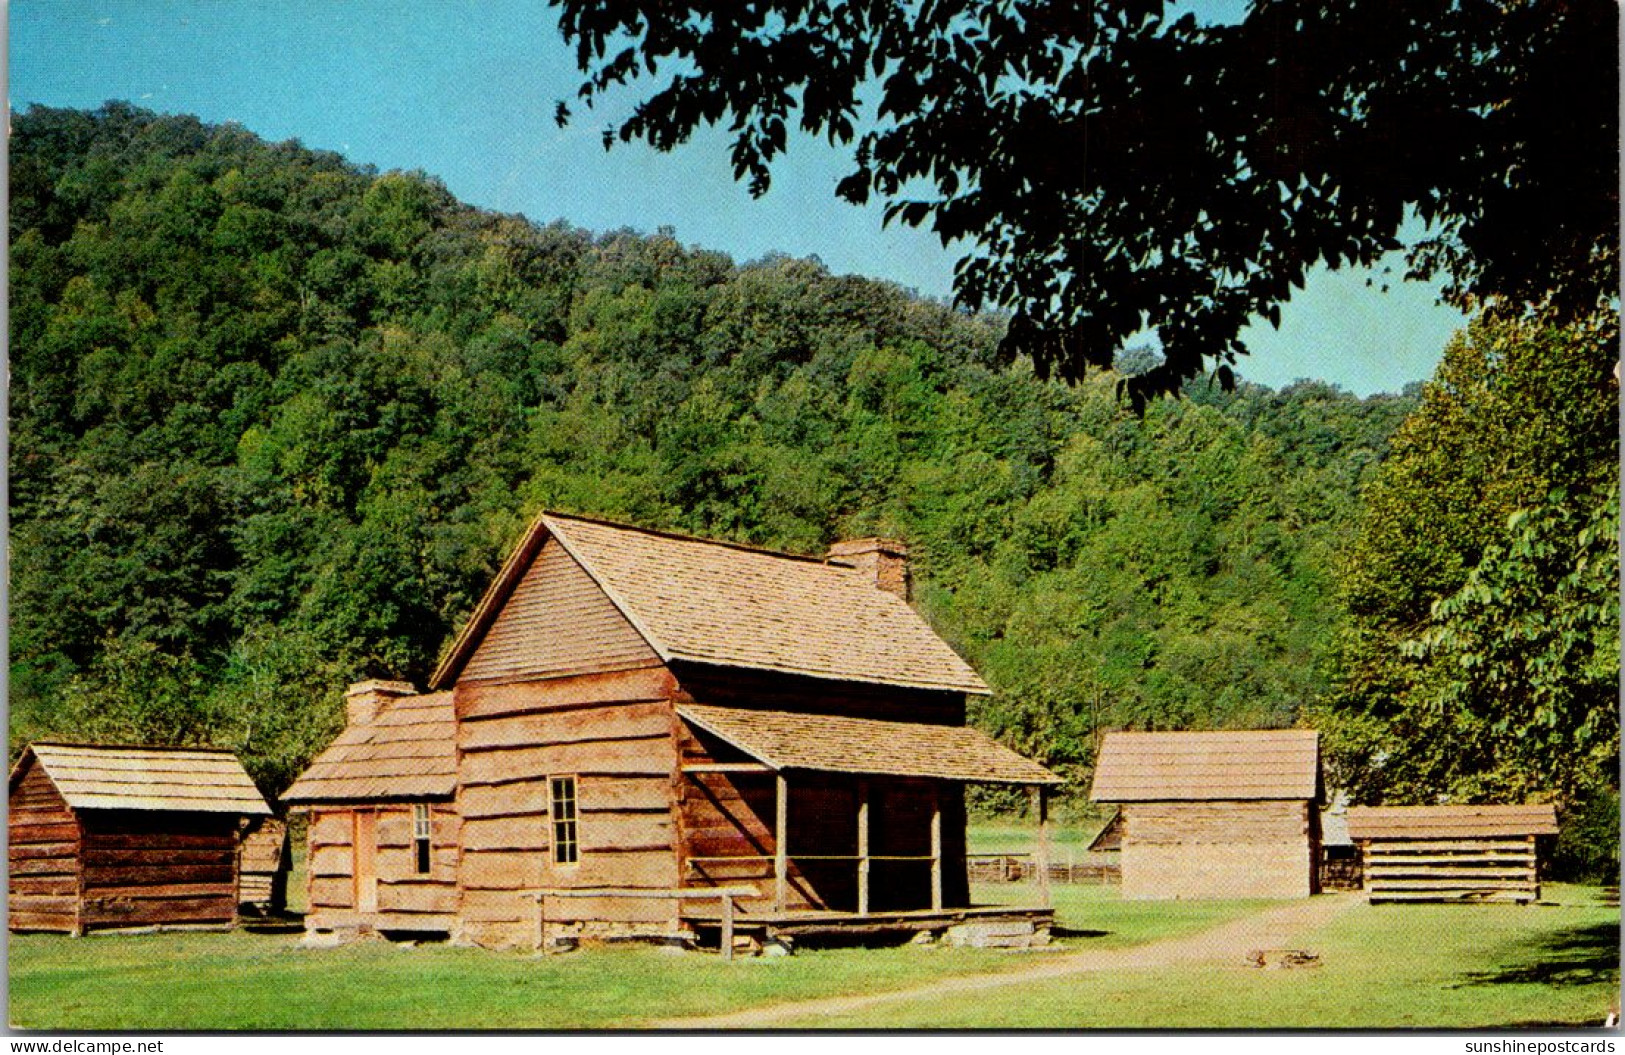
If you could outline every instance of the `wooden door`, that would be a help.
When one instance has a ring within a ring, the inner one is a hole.
[[[354,825],[352,845],[353,851],[353,878],[355,886],[354,906],[359,913],[375,913],[377,909],[377,882],[376,863],[377,833],[376,829],[377,813],[371,810],[358,810],[353,813]]]

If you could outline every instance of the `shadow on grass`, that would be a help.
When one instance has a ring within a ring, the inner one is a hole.
[[[1460,985],[1533,984],[1556,986],[1574,986],[1614,982],[1620,963],[1621,930],[1617,924],[1600,923],[1588,926],[1569,928],[1521,945],[1512,951],[1508,962],[1492,970],[1468,974]]]
[[[1112,932],[1104,930],[1090,929],[1080,929],[1056,925],[1051,928],[1051,935],[1055,938],[1097,938],[1109,936]]]

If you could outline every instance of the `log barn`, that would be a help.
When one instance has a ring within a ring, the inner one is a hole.
[[[740,926],[771,936],[827,929],[937,929],[1021,913],[970,908],[966,875],[964,785],[977,781],[1030,786],[1039,800],[1060,778],[964,724],[966,696],[990,690],[909,606],[906,548],[887,539],[839,543],[821,559],[546,513],[533,523],[449,649],[424,697],[395,696],[382,714],[434,698],[454,730],[434,759],[434,786],[412,784],[416,800],[437,810],[435,878],[444,885],[433,916],[458,938],[487,945],[535,945],[551,934],[683,936],[716,929],[737,895]],[[386,823],[339,819],[405,800],[406,776],[386,767],[370,771],[370,785],[350,786],[342,760],[324,755],[284,798],[312,810],[312,927],[370,921],[339,912],[372,853],[382,882],[385,848],[400,838]],[[1022,918],[1031,926],[1047,925],[1049,911],[1036,908]],[[353,714],[340,745],[361,746]],[[329,773],[346,797],[318,786]]]
[[[289,863],[287,851],[287,827],[284,821],[271,815],[247,820],[240,835],[238,853],[238,896],[240,908],[260,917],[280,912],[286,907],[286,885]]]
[[[1371,903],[1399,901],[1509,902],[1528,903],[1539,899],[1538,840],[1558,833],[1554,806],[1548,805],[1460,805],[1389,807],[1351,807],[1348,812],[1349,835],[1361,849],[1366,894]]]
[[[448,933],[454,925],[457,910],[458,822],[456,811],[456,738],[451,693],[416,694],[408,683],[375,680],[354,684],[346,694],[347,727],[281,797],[292,809],[307,811],[307,929]]]
[[[1303,898],[1319,892],[1319,805],[1322,795],[1317,732],[1310,730],[1111,733],[1103,739],[1091,793],[1093,801],[1117,804],[1121,812],[1122,893],[1130,899]]]
[[[165,925],[231,925],[236,919],[238,900],[237,858],[243,818],[266,817],[272,812],[234,755],[227,751],[37,743],[27,747],[11,773],[9,787],[9,928],[14,931],[60,931],[79,935],[87,930]]]

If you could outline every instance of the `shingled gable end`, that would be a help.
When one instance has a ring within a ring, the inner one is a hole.
[[[320,812],[321,844],[312,847],[314,925],[410,929],[391,908],[383,857],[394,844],[383,810],[394,782],[420,778],[404,758],[433,771],[450,797],[431,800],[449,818],[434,840],[452,862],[452,896],[426,902],[418,921],[483,944],[534,945],[544,932],[692,933],[715,924],[719,901],[661,896],[662,891],[738,888],[741,920],[780,927],[809,918],[933,909],[967,912],[963,785],[969,781],[1051,786],[1059,778],[965,725],[965,696],[990,691],[972,669],[908,606],[901,544],[877,539],[822,560],[546,513],[534,521],[449,649],[430,683],[454,741],[436,753],[426,741],[383,760],[383,736],[348,730],[287,796]],[[414,697],[386,702],[375,720],[385,727]],[[535,893],[546,889],[582,896],[549,896],[541,917]],[[414,785],[415,803],[431,802],[428,789]],[[363,797],[343,802],[334,789],[348,788]]]
[[[1108,733],[1102,743],[1091,793],[1093,801],[1117,804],[1120,808],[1123,897],[1142,899],[1185,899],[1255,897],[1306,897],[1319,891],[1319,808],[1323,796],[1317,732],[1310,730]]]

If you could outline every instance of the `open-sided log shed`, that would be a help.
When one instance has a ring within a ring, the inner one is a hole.
[[[436,768],[435,803],[448,798],[448,930],[481,944],[534,945],[548,932],[668,936],[713,927],[725,906],[705,891],[738,890],[739,925],[772,934],[845,927],[940,929],[978,916],[968,905],[963,786],[977,780],[1050,788],[1059,778],[965,725],[965,697],[989,689],[908,605],[905,549],[882,539],[839,544],[820,560],[571,517],[544,514],[531,526],[441,663],[426,699],[448,700],[455,741]],[[284,798],[312,810],[312,926],[377,922],[328,910],[327,887],[339,901],[369,851],[357,840],[383,840],[383,828],[323,826],[325,810],[342,803],[312,782],[337,760],[325,754]],[[364,801],[406,800],[401,779],[381,768]],[[380,711],[386,717],[415,698],[399,694]],[[338,744],[360,745],[355,719]],[[1039,907],[1024,918],[1043,926],[1051,913]],[[325,854],[331,838],[349,848]]]
[[[1319,803],[1322,798],[1317,732],[1310,730],[1111,733],[1103,739],[1091,794],[1094,800],[1121,806],[1122,896],[1137,899],[1266,898],[1306,897],[1319,891]]]
[[[1558,834],[1554,806],[1548,805],[1465,805],[1390,807],[1351,807],[1348,812],[1349,835],[1360,847],[1368,901],[1508,901],[1526,903],[1538,900],[1538,838]]]
[[[243,819],[267,816],[272,812],[234,755],[225,751],[37,743],[27,747],[9,777],[9,928],[14,931],[48,930],[79,934],[87,930],[162,925],[231,925],[238,907],[237,844]]]

